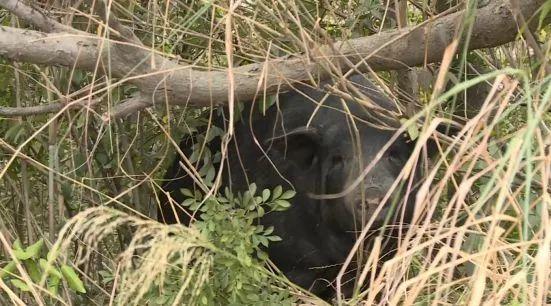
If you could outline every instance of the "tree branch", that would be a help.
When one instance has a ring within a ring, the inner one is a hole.
[[[49,65],[61,65],[93,72],[100,62],[100,71],[136,86],[141,92],[139,104],[132,102],[132,112],[156,104],[189,104],[193,106],[204,106],[227,103],[229,86],[228,75],[224,69],[204,71],[181,65],[141,45],[120,41],[109,40],[92,35],[50,34],[7,27],[0,29],[0,55],[10,60]],[[446,47],[453,41],[456,28],[463,19],[464,12],[458,12],[424,23],[419,26],[384,32],[377,35],[339,42],[310,50],[308,59],[299,56],[286,58],[281,58],[234,68],[235,97],[241,101],[248,101],[257,96],[259,88],[265,88],[268,95],[279,89],[287,89],[291,83],[309,80],[313,74],[327,79],[332,72],[323,68],[327,66],[338,67],[346,72],[354,64],[357,71],[365,72],[369,67],[374,70],[395,70],[440,61]],[[518,29],[508,0],[492,1],[485,7],[478,9],[470,40],[469,49],[495,47],[514,40],[517,36]],[[523,1],[519,8],[524,16],[533,16],[545,0]],[[128,103],[113,107],[111,114],[127,114]],[[0,0],[0,5],[8,9],[16,9],[6,4],[16,0]],[[424,48],[412,48],[412,46],[424,46]]]
[[[112,110],[111,114],[103,114],[103,121],[108,121],[112,118],[124,117],[138,111],[151,106],[150,99],[148,99],[139,94],[123,101],[116,106],[114,110]]]
[[[0,27],[0,56],[12,61],[24,62],[45,65],[73,67],[88,71],[93,71],[96,61],[100,59],[100,53],[98,48],[97,39],[89,35],[77,35],[65,33],[60,33],[46,34],[41,32],[10,27]]]
[[[48,33],[57,32],[77,33],[82,32],[70,27],[62,24],[52,19],[47,16],[40,10],[32,7],[25,4],[20,0],[0,0],[0,5],[18,17],[31,24],[37,27],[43,31]]]

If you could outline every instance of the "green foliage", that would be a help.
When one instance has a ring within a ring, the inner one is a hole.
[[[260,258],[267,258],[260,246],[268,247],[269,241],[280,241],[279,237],[272,235],[273,227],[265,228],[261,225],[255,225],[255,221],[267,213],[284,210],[290,207],[288,200],[295,196],[295,191],[282,192],[282,187],[278,186],[272,191],[264,189],[258,196],[256,184],[249,185],[249,190],[235,195],[230,192],[229,188],[225,188],[224,195],[203,197],[199,192],[193,193],[189,190],[183,188],[182,193],[188,197],[182,204],[191,210],[199,213],[200,217],[196,224],[200,230],[204,234],[220,248],[232,250],[238,259],[248,266],[252,261],[251,255],[254,251]]]
[[[52,296],[57,296],[63,280],[72,291],[79,293],[87,293],[82,281],[73,268],[65,264],[58,266],[53,263],[54,257],[53,253],[47,253],[46,256],[42,256],[44,247],[44,240],[41,239],[24,249],[18,239],[14,242],[12,251],[15,258],[8,262],[0,271],[0,279],[9,281],[9,283],[22,292],[31,291],[29,285],[38,286],[46,281],[47,289]],[[18,273],[17,262],[21,263],[25,272],[30,278],[31,284]]]
[[[0,106],[8,106],[14,100],[15,96],[13,85],[14,79],[13,68],[5,64],[5,62],[2,58],[0,61]]]
[[[345,23],[346,28],[354,33],[356,37],[374,34],[378,32],[383,28],[395,28],[397,24],[395,20],[389,17],[388,13],[385,10],[384,6],[381,5],[380,1],[375,0],[359,1],[357,6],[346,20]]]
[[[262,268],[266,264],[267,254],[263,251],[271,242],[280,241],[280,237],[273,234],[273,227],[265,227],[257,224],[256,220],[266,214],[284,210],[290,207],[289,200],[295,196],[295,191],[283,191],[282,187],[278,186],[271,191],[267,188],[258,194],[256,184],[251,184],[248,190],[242,193],[233,194],[227,187],[223,195],[209,196],[183,188],[182,192],[187,198],[182,204],[201,216],[195,224],[202,234],[222,252],[215,253],[213,269],[210,276],[211,280],[207,290],[201,293],[199,298],[200,304],[207,305],[266,305],[272,304],[276,305],[289,304],[293,300],[287,291],[277,285],[276,279]],[[170,288],[178,288],[180,280],[177,278],[179,267],[169,270],[163,284],[164,290],[161,295],[151,299],[156,303],[167,304],[172,300],[176,291]]]
[[[202,134],[197,136],[197,141],[192,147],[192,153],[189,158],[190,162],[195,165],[200,161],[202,166],[198,167],[198,172],[201,176],[205,185],[209,187],[213,185],[216,172],[214,165],[219,163],[221,159],[221,155],[220,152],[216,152],[213,154],[210,149],[205,144],[210,142],[214,137],[219,137],[225,132],[216,126],[212,126],[208,129],[208,133]]]
[[[542,28],[543,24],[544,26],[544,20],[549,17],[548,16],[551,11],[551,1],[546,1],[542,6],[540,9],[539,19],[539,23],[538,28]]]
[[[190,228],[179,225],[164,225],[154,222],[149,223],[159,229],[135,230],[145,234],[132,238],[137,240],[130,243],[134,248],[148,244],[144,253],[134,249],[131,253],[140,253],[131,269],[119,272],[121,291],[135,290],[144,291],[142,296],[135,298],[136,294],[124,297],[123,301],[133,300],[150,305],[168,305],[181,302],[196,305],[292,305],[296,300],[289,291],[289,285],[285,280],[266,269],[267,256],[264,250],[270,243],[282,240],[273,234],[273,227],[264,227],[256,222],[258,217],[287,209],[290,205],[289,200],[295,196],[295,191],[284,191],[280,185],[271,190],[267,189],[258,192],[255,184],[251,184],[246,192],[233,194],[227,188],[223,195],[207,196],[184,189],[183,192],[188,198],[182,203],[201,217]],[[98,214],[87,218],[90,224],[97,222],[111,222],[116,225],[125,222],[117,220],[126,218],[134,223],[143,222],[119,213],[116,218],[108,219],[106,213],[98,210],[89,214]],[[112,284],[115,277],[114,269],[107,269],[100,272],[104,284]],[[136,288],[137,277],[148,279]],[[89,235],[94,235],[95,231],[80,228]],[[102,223],[101,228],[110,226]],[[191,235],[197,231],[197,238]],[[76,233],[71,233],[69,237],[74,237]],[[164,235],[162,239],[154,237]],[[166,234],[167,228],[171,234]]]

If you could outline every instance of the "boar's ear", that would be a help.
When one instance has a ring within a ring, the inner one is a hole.
[[[283,158],[292,162],[302,169],[308,169],[314,165],[319,159],[318,155],[321,151],[321,135],[317,129],[310,127],[302,127],[286,132],[285,134],[273,137],[265,141],[266,145],[271,146],[271,150],[274,150],[280,154]]]

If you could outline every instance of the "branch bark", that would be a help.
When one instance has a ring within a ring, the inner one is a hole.
[[[204,106],[228,103],[229,75],[224,69],[207,71],[180,64],[140,44],[132,43],[133,37],[116,41],[80,32],[64,32],[46,33],[3,26],[0,30],[0,56],[10,60],[46,65],[59,65],[93,72],[98,71],[134,85],[140,90],[140,96],[113,108],[105,118],[116,117],[157,104],[189,104],[193,106]],[[385,32],[375,35],[312,48],[309,58],[299,56],[276,59],[234,68],[235,97],[241,101],[249,101],[259,94],[257,89],[265,87],[267,95],[296,82],[308,80],[313,74],[326,79],[332,72],[327,67],[339,67],[347,72],[353,64],[356,71],[365,72],[369,67],[374,70],[395,70],[439,61],[446,47],[453,41],[456,28],[463,19],[463,12],[457,12],[416,26]],[[495,47],[514,40],[517,36],[518,29],[508,0],[492,1],[486,6],[478,10],[468,49]],[[523,1],[519,8],[523,16],[533,16],[545,0]],[[0,0],[0,6],[24,16],[23,3],[16,0]],[[13,7],[13,1],[17,2],[18,11]]]
[[[50,18],[40,10],[32,7],[25,4],[20,0],[0,0],[0,5],[18,17],[31,24],[39,28],[43,31],[49,33],[54,32],[58,32],[77,33],[81,31],[75,29],[68,26],[62,24]]]

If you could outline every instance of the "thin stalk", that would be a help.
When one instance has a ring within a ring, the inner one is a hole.
[[[27,242],[30,243],[34,240],[34,236],[32,228],[31,219],[31,214],[32,216],[30,205],[29,194],[30,184],[28,172],[27,165],[25,161],[21,161],[21,185],[23,193],[23,197],[21,199],[23,205],[24,217],[25,221]],[[14,69],[15,93],[16,106],[19,108],[22,107],[21,98],[21,83],[19,71],[19,66],[17,63],[13,63]],[[24,118],[20,117],[17,119],[20,124],[24,123]]]

